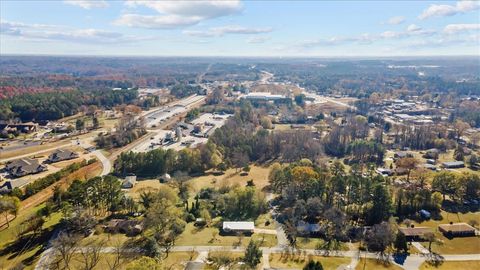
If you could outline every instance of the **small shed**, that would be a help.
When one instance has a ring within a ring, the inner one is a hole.
[[[126,189],[133,188],[135,186],[136,182],[136,176],[134,175],[130,175],[125,178],[122,183],[122,188]]]
[[[451,223],[449,224],[442,224],[438,226],[439,230],[440,231],[446,236],[456,237],[461,236],[459,237],[466,236],[474,236],[475,234],[476,229],[472,226],[466,223]]]
[[[222,228],[223,232],[228,233],[238,233],[249,234],[253,234],[254,230],[254,222],[240,221],[229,221],[227,222],[223,222]]]
[[[170,181],[171,179],[171,178],[170,174],[167,173],[163,174],[163,175],[159,177],[160,182],[162,183],[166,183]]]

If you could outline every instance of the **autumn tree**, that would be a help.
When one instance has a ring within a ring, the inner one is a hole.
[[[20,205],[20,201],[18,197],[12,196],[4,196],[0,197],[0,213],[3,214],[8,228],[10,224],[9,214],[10,215],[14,215],[14,218],[16,218]]]
[[[418,161],[418,160],[412,157],[404,157],[406,158],[401,158],[397,160],[395,164],[399,168],[405,169],[407,172],[407,182],[409,182],[411,171],[416,168],[419,162]]]

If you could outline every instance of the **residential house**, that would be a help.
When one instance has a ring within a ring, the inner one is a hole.
[[[448,169],[457,168],[461,168],[465,167],[464,162],[462,161],[453,161],[449,162],[443,162],[442,165],[443,167]]]
[[[476,229],[472,226],[466,223],[451,223],[447,224],[442,224],[438,226],[440,232],[442,232],[445,236],[450,237],[476,236],[475,235],[475,233]]]
[[[240,221],[228,221],[224,222],[223,221],[222,230],[223,232],[228,233],[242,233],[248,235],[253,234],[254,230],[254,222]]]
[[[416,240],[414,241],[422,240],[425,234],[429,233],[433,233],[433,231],[431,228],[427,227],[399,227],[398,230],[405,235],[406,239],[409,241]]]
[[[103,226],[103,227],[106,232],[113,233],[123,233],[129,235],[129,236],[136,235],[142,232],[144,227],[141,221],[137,220],[114,219],[113,219],[109,221]]]
[[[394,159],[399,159],[408,157],[412,157],[414,156],[410,153],[403,151],[398,151],[394,153]]]
[[[47,170],[47,167],[39,163],[38,160],[29,158],[22,158],[7,163],[5,167],[5,171],[7,171],[11,176],[16,177],[21,177],[26,175],[39,173]]]
[[[75,152],[68,149],[57,149],[51,154],[49,156],[47,160],[48,163],[53,163],[66,160],[74,159],[79,157],[79,155]]]

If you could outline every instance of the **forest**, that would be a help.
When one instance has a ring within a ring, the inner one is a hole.
[[[133,102],[137,98],[138,94],[136,90],[122,90],[114,91],[110,90],[98,91],[87,91],[71,90],[73,91],[39,93],[33,94],[26,94],[15,96],[10,98],[0,99],[0,120],[8,120],[19,119],[24,122],[31,121],[38,121],[55,120],[75,114],[79,111],[82,106],[87,106],[94,105],[106,109],[110,109],[117,105]]]

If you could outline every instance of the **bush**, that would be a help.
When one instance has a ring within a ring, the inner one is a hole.
[[[74,163],[66,167],[55,173],[48,175],[33,182],[27,185],[24,191],[22,196],[21,194],[21,199],[23,200],[37,193],[42,190],[58,181],[64,177],[74,172],[87,165],[87,163],[84,159],[82,162]],[[16,190],[16,196],[19,196],[20,194],[18,190]]]

